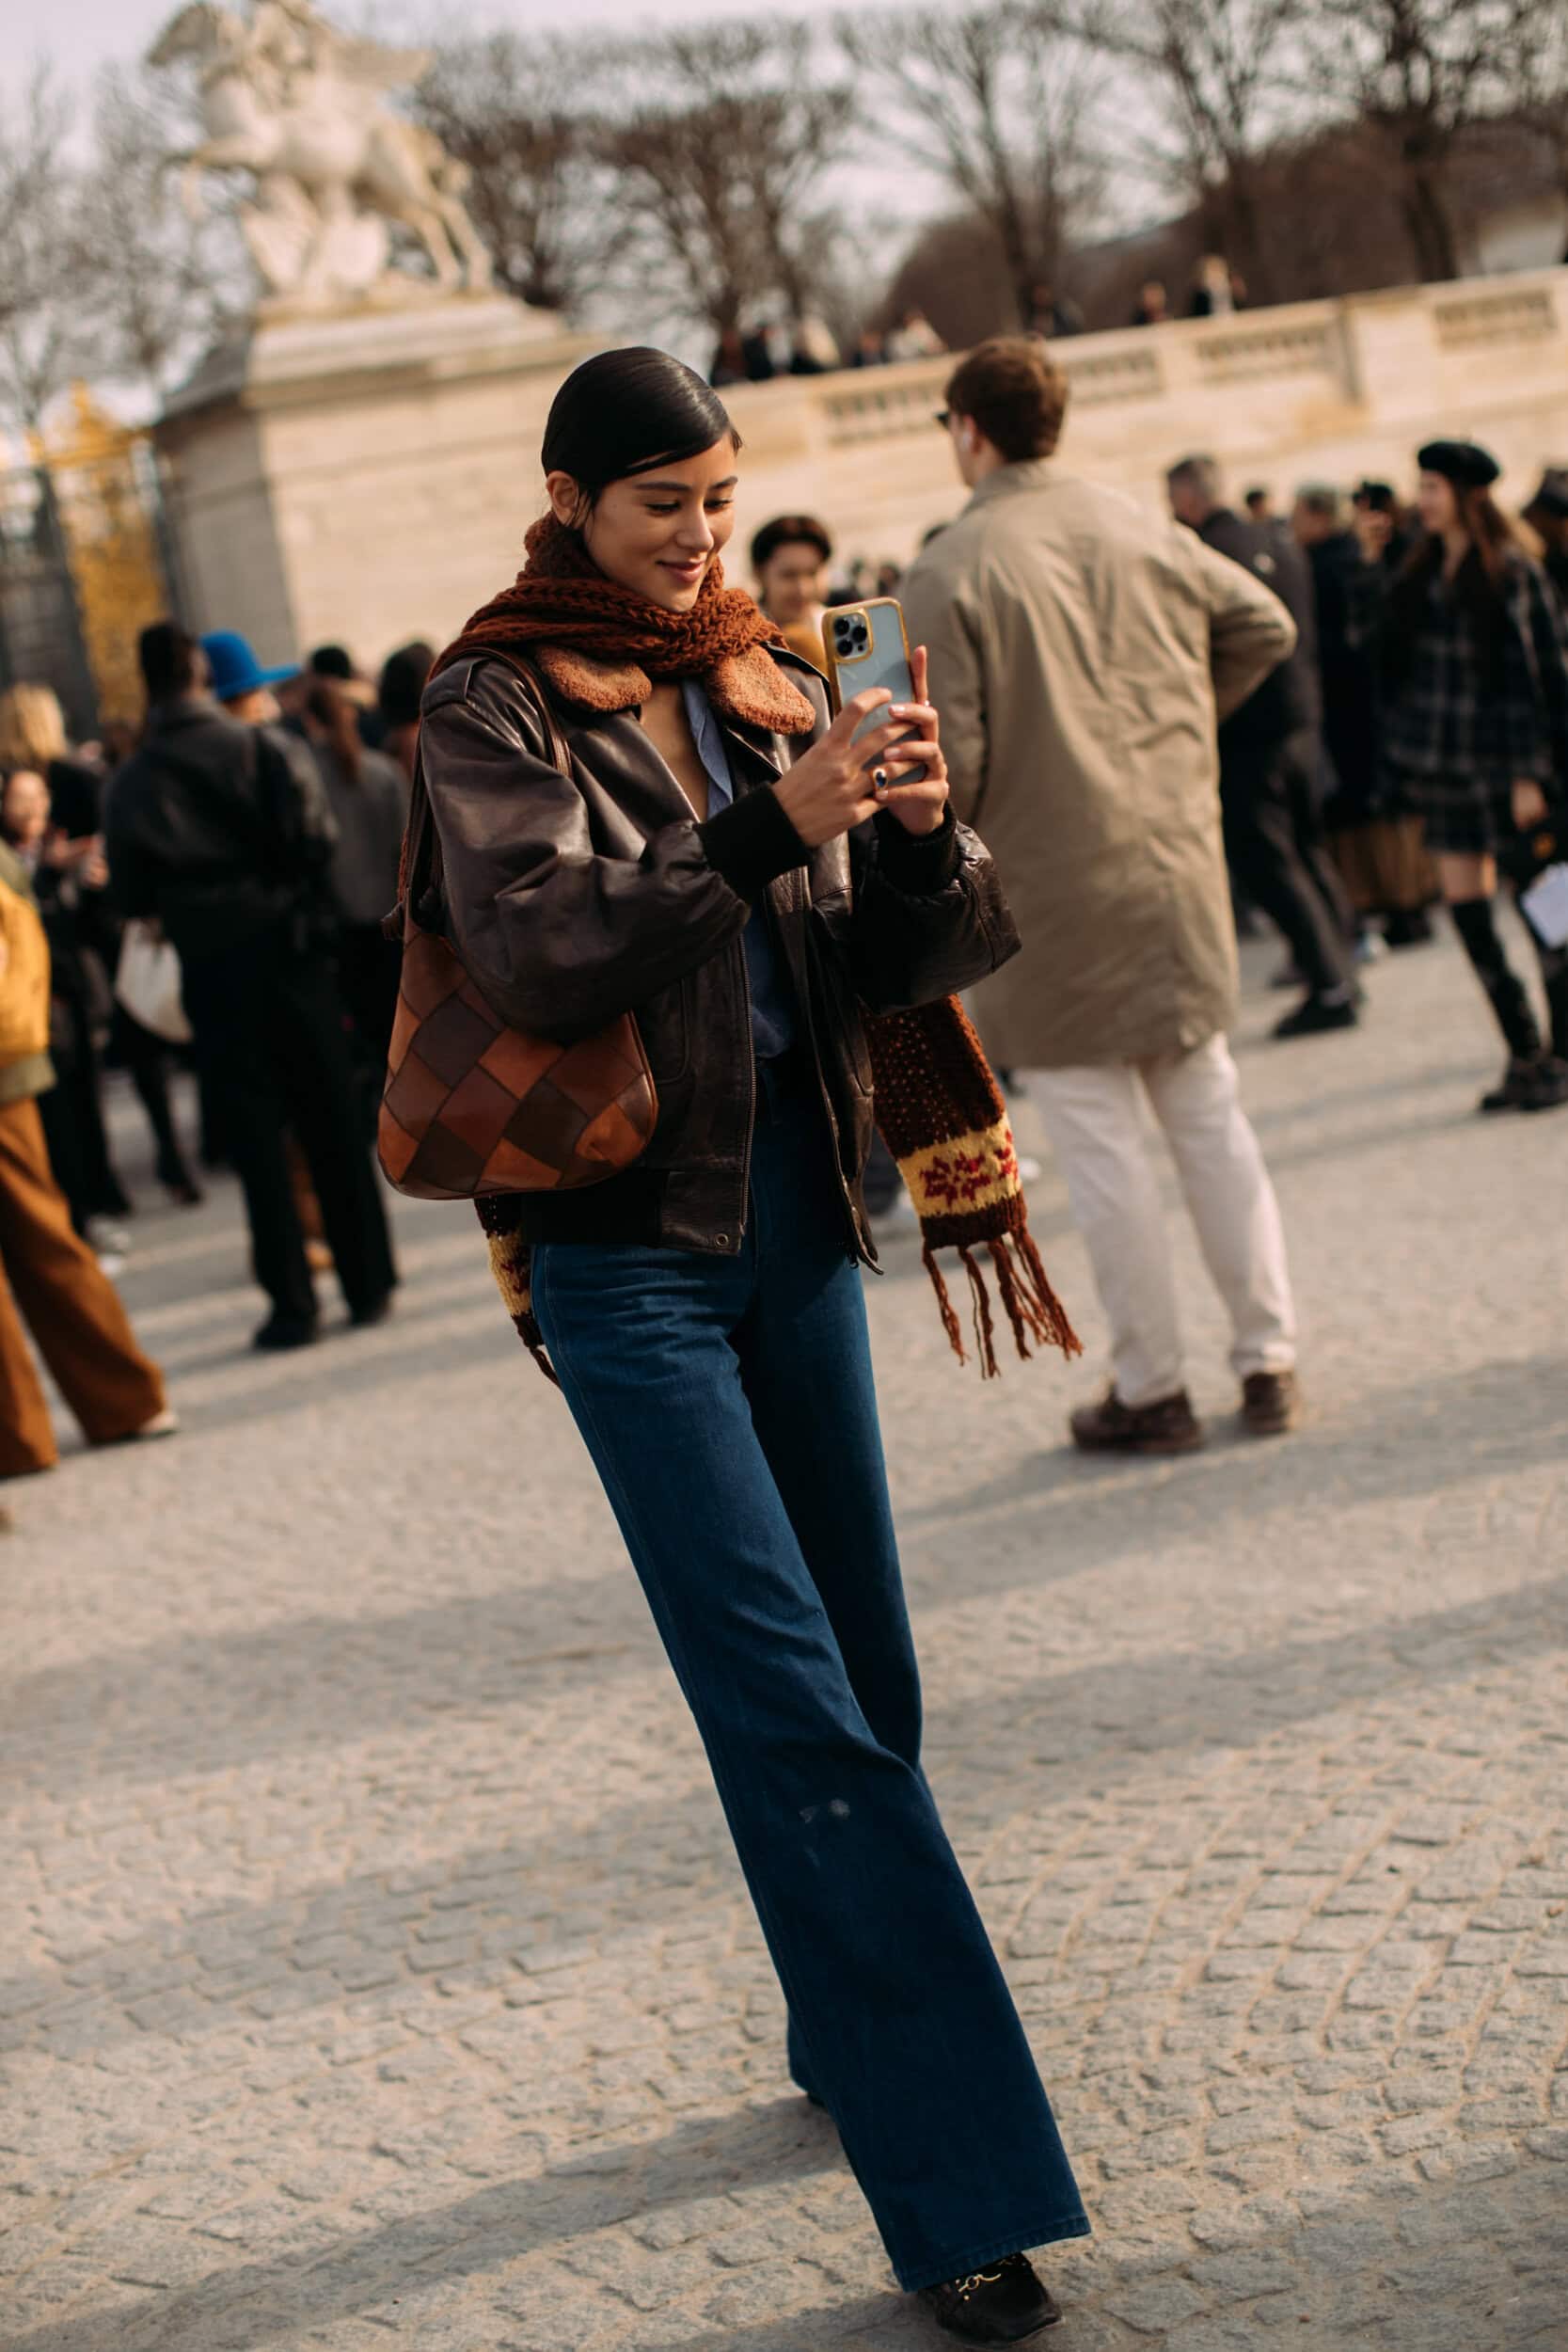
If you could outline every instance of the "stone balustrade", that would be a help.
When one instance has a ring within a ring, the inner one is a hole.
[[[370,658],[414,635],[441,639],[517,568],[525,529],[541,509],[536,460],[545,413],[561,377],[592,345],[540,314],[494,297],[460,296],[391,313],[257,323],[215,355],[170,404],[157,431],[172,525],[198,625],[245,628],[271,661],[322,639],[345,639]],[[1077,470],[1156,501],[1167,465],[1194,450],[1219,457],[1236,491],[1261,482],[1284,500],[1304,477],[1349,484],[1368,473],[1408,484],[1418,443],[1437,434],[1468,433],[1493,446],[1506,469],[1504,495],[1522,503],[1544,458],[1568,462],[1568,270],[1547,270],[1076,338],[1056,346],[1073,388],[1062,455]],[[947,441],[933,426],[953,361],[939,360],[736,388],[725,395],[745,442],[741,538],[775,513],[821,515],[845,557],[905,558],[963,502]]]
[[[1505,493],[1522,502],[1544,458],[1568,456],[1568,269],[1243,312],[1229,318],[1076,337],[1055,346],[1072,385],[1064,462],[1151,500],[1160,496],[1164,469],[1194,449],[1214,453],[1241,486],[1261,482],[1283,500],[1304,477],[1349,483],[1368,473],[1408,482],[1418,443],[1439,433],[1468,433],[1493,446],[1506,466]],[[943,359],[736,388],[724,395],[747,443],[743,495],[748,521],[779,511],[814,511],[834,529],[844,554],[906,557],[927,528],[952,515],[961,499],[945,443],[932,426],[954,361]]]

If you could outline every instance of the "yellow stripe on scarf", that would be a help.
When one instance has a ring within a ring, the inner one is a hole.
[[[923,1220],[982,1211],[1012,1200],[1020,1190],[1018,1160],[1009,1121],[1005,1118],[990,1126],[919,1148],[897,1162],[917,1212]]]

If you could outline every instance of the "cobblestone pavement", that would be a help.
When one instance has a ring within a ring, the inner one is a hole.
[[[927,2324],[897,2296],[828,2123],[786,2085],[781,2009],[691,1733],[565,1412],[527,1364],[495,1301],[466,1212],[400,1208],[406,1287],[397,1320],[290,1360],[257,1359],[232,1196],[194,1215],[144,1213],[126,1292],[186,1417],[176,1444],[80,1459],[11,1492],[3,1610],[5,1774],[3,2341],[15,2352],[914,2352]],[[1498,1057],[1458,958],[1439,947],[1381,966],[1359,1034],[1275,1048],[1257,955],[1242,1030],[1245,1080],[1285,1204],[1305,1313],[1311,1423],[1289,1444],[1237,1438],[1218,1314],[1182,1238],[1197,1398],[1216,1418],[1211,1450],[1170,1464],[1094,1466],[1062,1450],[1063,1414],[1096,1371],[1015,1367],[990,1391],[950,1362],[912,1245],[896,1241],[872,1299],[890,1449],[930,1699],[932,1774],[1001,1949],[1082,2175],[1097,2234],[1045,2260],[1069,2315],[1061,2352],[1480,2351],[1568,2345],[1568,1395],[1563,1216],[1568,1118],[1481,1122],[1471,1107]],[[1035,1216],[1058,1283],[1097,1339],[1084,1261],[1049,1173]]]

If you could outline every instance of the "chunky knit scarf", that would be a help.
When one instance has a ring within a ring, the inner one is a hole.
[[[813,706],[772,660],[766,647],[784,643],[782,634],[744,591],[725,589],[721,563],[711,564],[690,612],[672,612],[610,580],[588,556],[580,537],[549,516],[531,526],[525,542],[529,561],[514,584],[478,611],[434,665],[437,673],[454,660],[483,650],[526,650],[562,697],[581,707],[610,713],[646,702],[652,681],[700,677],[711,702],[725,715],[782,735],[807,735],[816,723]]]
[[[924,1259],[952,1346],[966,1362],[963,1330],[935,1253],[952,1247],[969,1280],[976,1347],[984,1377],[999,1372],[991,1301],[978,1251],[987,1251],[1020,1358],[1031,1356],[1031,1341],[1077,1355],[1081,1345],[1050,1283],[1029,1230],[1016,1152],[1005,1105],[974,1032],[956,997],[916,1010],[867,1019],[878,1124],[908,1186],[924,1235]],[[716,562],[689,614],[673,613],[611,582],[594,565],[577,536],[547,517],[528,533],[528,564],[514,586],[479,610],[435,667],[485,651],[526,650],[563,698],[593,710],[619,710],[645,701],[653,679],[697,676],[719,709],[739,720],[788,736],[811,731],[816,711],[767,651],[780,635],[744,592],[726,590]],[[521,1196],[498,1195],[477,1201],[496,1280],[519,1333],[547,1375],[554,1377],[531,1306],[529,1247],[518,1231]]]

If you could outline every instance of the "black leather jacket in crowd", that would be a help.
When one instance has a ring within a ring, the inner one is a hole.
[[[145,740],[112,779],[107,797],[105,841],[114,897],[125,914],[156,918],[184,960],[222,953],[270,929],[321,924],[326,906],[325,876],[338,833],[309,747],[277,727],[241,725],[206,695],[193,693],[153,710]]]
[[[1322,725],[1323,707],[1319,678],[1316,614],[1311,574],[1304,554],[1283,523],[1258,524],[1224,507],[1212,513],[1198,530],[1206,543],[1260,578],[1285,605],[1297,628],[1296,647],[1220,726],[1218,739],[1223,771],[1242,759],[1271,753],[1293,734]]]
[[[809,853],[769,787],[828,724],[825,687],[811,667],[779,647],[774,656],[818,711],[813,737],[785,738],[721,717],[736,799],[701,823],[632,709],[609,714],[554,704],[573,762],[569,779],[551,765],[541,717],[515,669],[483,657],[459,660],[431,682],[424,698],[420,754],[441,847],[448,931],[476,986],[515,1028],[567,1041],[593,1033],[627,1010],[635,1013],[657,1083],[660,1115],[649,1149],[635,1166],[595,1187],[528,1196],[524,1239],[640,1242],[735,1254],[745,1227],[756,1086],[743,932],[757,900],[767,899],[835,1147],[848,1248],[873,1257],[861,1188],[872,1132],[871,1074],[862,1012],[909,1008],[971,986],[1016,952],[1019,942],[988,854],[972,832],[952,823],[918,841],[887,814]]]

